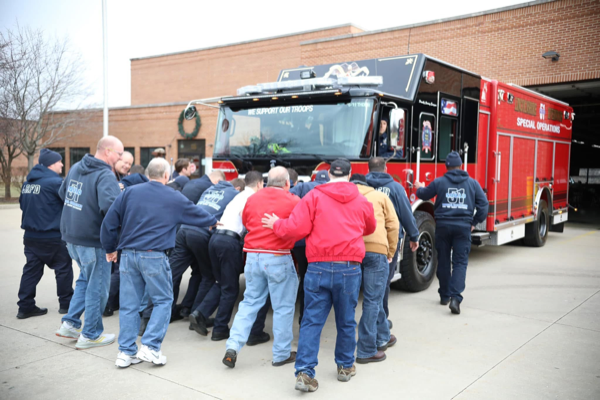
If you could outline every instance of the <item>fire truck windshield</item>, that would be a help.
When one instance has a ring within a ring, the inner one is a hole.
[[[220,112],[216,140],[214,157],[262,158],[274,155],[287,158],[308,156],[317,157],[340,157],[355,158],[368,156],[368,137],[373,111],[374,99],[353,99],[349,101],[332,104],[309,104],[233,110],[228,107],[223,107]]]

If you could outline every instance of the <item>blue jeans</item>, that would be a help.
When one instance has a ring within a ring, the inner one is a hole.
[[[441,299],[456,298],[461,303],[463,299],[462,293],[465,289],[466,273],[471,245],[471,231],[469,225],[442,224],[438,223],[436,227],[435,240],[435,244],[437,252],[438,260],[437,276],[439,281],[439,294]]]
[[[246,343],[258,313],[265,303],[268,295],[270,295],[273,311],[273,331],[274,335],[273,352],[273,362],[284,361],[290,357],[291,349],[291,342],[293,338],[293,321],[297,291],[299,282],[291,255],[278,256],[273,254],[259,253],[247,253],[246,265],[244,270],[246,282],[246,287],[243,300],[240,304],[231,329],[229,338],[226,344],[226,349],[234,349],[237,354]]]
[[[381,346],[388,342],[390,338],[390,333],[386,315],[383,309],[383,299],[389,273],[389,266],[386,255],[371,252],[367,252],[363,261],[363,312],[359,324],[358,331],[357,358],[368,358],[374,356],[377,352],[377,346]]]
[[[138,352],[136,341],[140,323],[140,317],[139,312],[142,301],[146,293],[153,306],[152,314],[140,343],[152,349],[159,352],[170,321],[173,298],[173,287],[171,271],[167,256],[164,252],[150,251],[138,251],[130,249],[124,249],[121,254],[120,271],[121,276],[120,291],[120,304],[119,319],[120,325],[119,340],[119,350],[132,356]]]
[[[337,334],[335,352],[335,361],[338,366],[349,368],[354,364],[355,358],[354,354],[356,347],[356,332],[355,309],[357,305],[361,281],[361,266],[345,263],[318,262],[309,264],[304,280],[305,300],[304,313],[300,329],[298,349],[295,366],[297,375],[302,372],[312,377],[316,376],[314,369],[318,363],[318,355],[321,332],[333,305],[335,315]]]
[[[106,306],[109,294],[111,267],[111,263],[106,261],[106,253],[103,249],[83,246],[67,243],[68,252],[72,259],[76,261],[80,268],[80,273],[76,283],[75,290],[69,306],[69,311],[62,319],[63,322],[69,322],[78,329],[82,325],[80,317],[85,312],[85,323],[81,334],[88,339],[96,340],[103,332],[102,314]]]

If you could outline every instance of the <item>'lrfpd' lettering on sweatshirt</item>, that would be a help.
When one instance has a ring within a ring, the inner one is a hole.
[[[462,209],[466,209],[469,207],[463,203],[466,198],[465,189],[463,188],[459,189],[455,188],[448,188],[446,196],[447,203],[442,203],[442,208],[449,208],[455,209],[457,208]]]

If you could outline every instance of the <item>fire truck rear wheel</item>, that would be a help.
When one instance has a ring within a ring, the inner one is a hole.
[[[526,245],[532,247],[541,247],[545,245],[550,227],[550,219],[548,206],[545,200],[541,200],[538,213],[536,220],[526,225],[525,230],[525,236],[523,240]]]
[[[429,213],[417,210],[414,214],[417,226],[419,230],[419,249],[415,252],[411,252],[408,240],[404,243],[403,256],[400,267],[402,278],[393,284],[395,288],[406,291],[413,292],[417,292],[427,289],[435,278],[437,266],[437,253],[435,249],[435,222],[433,218]]]

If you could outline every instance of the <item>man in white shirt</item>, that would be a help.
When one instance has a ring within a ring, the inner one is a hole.
[[[229,335],[229,329],[228,325],[239,293],[239,277],[243,271],[244,267],[242,248],[242,235],[244,231],[242,220],[242,213],[249,197],[264,187],[262,174],[257,171],[252,171],[245,175],[245,189],[228,204],[220,220],[221,225],[214,231],[209,243],[209,252],[213,274],[220,289],[220,297],[216,299],[212,296],[207,296],[203,302],[190,314],[190,325],[194,330],[206,331],[208,318],[218,307],[218,311],[214,321],[214,325],[211,339],[215,341],[227,339]],[[252,331],[255,337],[256,344],[263,343],[270,340],[270,336],[262,331],[263,326],[255,324]]]

